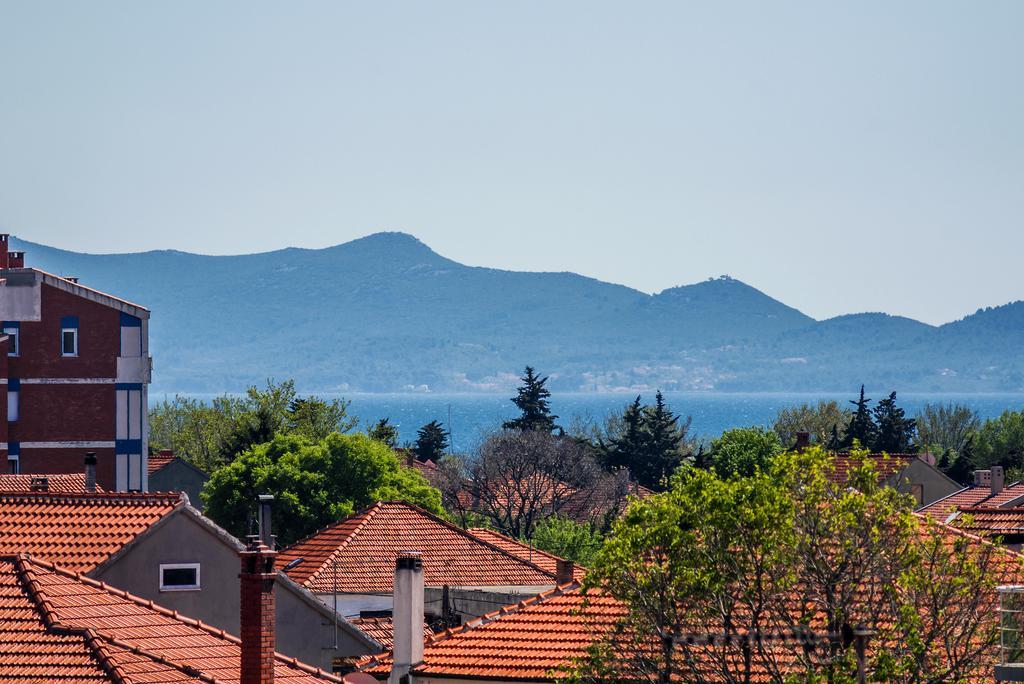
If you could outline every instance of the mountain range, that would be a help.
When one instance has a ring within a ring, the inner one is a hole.
[[[12,249],[26,250],[26,264],[60,275],[80,277],[81,283],[144,305],[152,311],[150,337],[154,366],[153,392],[235,392],[268,379],[293,378],[302,392],[448,391],[509,391],[527,363],[551,376],[551,388],[563,391],[638,389],[748,391],[848,391],[862,383],[905,391],[935,392],[1024,391],[1024,301],[987,309],[940,327],[881,313],[859,313],[818,321],[740,281],[726,276],[651,294],[571,273],[518,272],[467,266],[441,256],[414,237],[401,233],[379,233],[326,249],[291,249],[237,256],[206,256],[170,250],[128,254],[80,254],[13,238]]]

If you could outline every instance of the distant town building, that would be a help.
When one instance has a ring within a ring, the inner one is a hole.
[[[25,253],[9,251],[8,235],[0,233],[0,381],[8,387],[0,396],[0,471],[13,474],[44,474],[77,473],[81,470],[83,451],[95,452],[97,480],[107,490],[142,491],[147,490],[148,394],[151,372],[148,342],[148,309],[82,285],[73,277],[60,277],[25,265]]]

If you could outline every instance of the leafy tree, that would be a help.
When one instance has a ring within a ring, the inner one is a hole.
[[[264,389],[251,385],[243,396],[222,395],[207,403],[178,395],[172,401],[164,400],[150,411],[150,449],[169,449],[207,472],[211,472],[252,446],[270,440],[278,433],[295,433],[316,441],[333,431],[346,432],[356,426],[356,420],[348,415],[349,402],[342,400],[325,401],[315,398],[298,398],[293,381],[277,383],[269,379]]]
[[[920,445],[934,453],[945,454],[951,452],[954,458],[963,451],[971,434],[980,428],[981,422],[976,411],[963,405],[926,403],[916,417],[917,429]]]
[[[517,418],[503,423],[503,429],[510,430],[537,431],[553,432],[558,428],[554,421],[559,417],[551,414],[549,399],[551,395],[550,391],[545,387],[548,378],[539,376],[531,366],[527,366],[521,379],[523,384],[518,388],[516,397],[512,398],[512,402],[520,409],[521,415]]]
[[[773,425],[773,429],[779,437],[781,444],[789,448],[796,444],[798,432],[808,432],[813,443],[835,447],[842,440],[852,415],[850,411],[841,408],[835,400],[823,400],[814,405],[805,403],[780,410]]]
[[[975,444],[975,451],[980,468],[998,464],[1018,470],[1024,467],[1024,411],[1006,411],[997,418],[986,420],[978,432]]]
[[[434,488],[415,470],[401,466],[389,447],[362,434],[345,435],[334,432],[317,443],[296,435],[279,435],[269,442],[253,446],[229,463],[214,471],[202,493],[206,506],[205,513],[231,533],[241,537],[249,533],[258,494],[275,495],[275,531],[280,545],[287,545],[326,525],[377,501],[399,499],[408,501],[438,514],[442,513],[440,492]]]
[[[906,418],[904,410],[896,405],[896,392],[892,392],[886,399],[880,400],[873,410],[874,419],[876,427],[875,438],[871,448],[876,452],[895,453],[913,453],[917,450],[916,439],[917,423],[915,419]]]
[[[398,428],[389,422],[389,418],[385,417],[380,419],[377,423],[369,427],[367,431],[368,436],[387,445],[393,449],[397,447],[399,435]]]
[[[603,542],[603,536],[590,525],[578,522],[564,516],[554,515],[542,520],[534,529],[532,539],[523,540],[541,550],[586,566],[592,563]]]
[[[848,448],[858,444],[866,448],[871,448],[874,443],[877,430],[869,406],[871,400],[865,397],[864,385],[861,386],[859,400],[849,402],[856,407],[850,418],[845,435],[841,442],[843,446]]]
[[[959,454],[947,453],[951,455],[945,468],[939,467],[945,474],[955,481],[963,485],[967,485],[973,482],[973,472],[979,468],[975,451],[975,434],[968,436],[966,441]]]
[[[449,446],[449,435],[440,422],[433,420],[418,430],[417,437],[413,450],[419,460],[424,461],[430,460],[437,462],[445,453]]]
[[[760,470],[764,470],[774,456],[782,451],[782,446],[776,433],[759,427],[730,429],[711,442],[709,460],[711,467],[722,477],[728,477],[732,475],[749,476]]]
[[[600,637],[569,673],[576,682],[752,682],[852,682],[854,653],[849,642],[825,639],[812,649],[791,641],[742,637],[792,631],[802,624],[817,633],[842,633],[858,624],[877,631],[871,642],[885,645],[868,650],[868,680],[901,683],[970,681],[987,675],[998,638],[998,620],[993,609],[995,585],[1020,571],[996,562],[998,547],[961,537],[913,514],[911,498],[881,484],[871,459],[860,459],[842,483],[834,479],[834,460],[824,449],[815,446],[801,453],[783,452],[749,477],[720,477],[716,472],[684,467],[674,477],[668,491],[633,503],[617,523],[591,567],[584,585],[620,601],[626,611],[620,622]],[[685,638],[695,633],[722,635],[709,642],[693,642]]]

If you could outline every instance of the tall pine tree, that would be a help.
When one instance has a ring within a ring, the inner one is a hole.
[[[917,424],[914,418],[906,418],[904,410],[896,405],[896,392],[892,392],[888,398],[879,401],[873,411],[876,430],[875,439],[871,447],[873,451],[891,453],[913,453],[916,449],[916,441]]]
[[[675,471],[682,462],[682,445],[684,437],[684,430],[680,428],[679,417],[671,412],[665,403],[661,390],[656,392],[656,403],[645,410],[645,426],[649,441],[647,463],[642,464],[642,470],[636,474],[637,479],[649,487],[657,487],[661,482]]]
[[[952,464],[944,471],[946,475],[958,483],[965,485],[970,485],[973,481],[973,474],[974,470],[978,469],[977,459],[975,453],[975,433],[972,433],[967,439],[961,452],[956,457]]]
[[[440,422],[434,420],[419,429],[417,433],[417,438],[413,450],[418,460],[423,461],[431,460],[436,462],[443,456],[449,445],[448,433]]]
[[[551,414],[549,400],[552,393],[545,387],[548,377],[541,378],[531,366],[527,366],[521,379],[523,383],[517,390],[517,396],[512,398],[512,402],[520,409],[521,415],[517,418],[503,423],[503,428],[513,430],[554,432],[557,428],[555,421],[559,417]]]
[[[641,403],[641,398],[639,394],[634,401],[627,406],[622,416],[621,428],[616,435],[612,436],[607,443],[600,443],[599,449],[604,467],[611,472],[626,468],[632,469],[646,449],[646,437],[644,433],[644,408]]]
[[[875,442],[876,428],[869,405],[870,399],[865,398],[865,392],[864,385],[861,386],[859,400],[849,402],[857,407],[851,418],[842,445],[847,448],[852,447],[856,441],[864,448],[872,449]]]

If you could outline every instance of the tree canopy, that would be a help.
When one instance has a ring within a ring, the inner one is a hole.
[[[756,472],[766,468],[774,456],[783,450],[777,433],[760,427],[730,429],[711,442],[707,463],[722,477],[728,477],[734,475],[751,476]]]
[[[861,458],[843,481],[834,477],[834,460],[822,448],[813,447],[801,453],[779,453],[748,477],[683,466],[666,492],[633,502],[615,526],[591,567],[584,586],[619,600],[627,609],[620,623],[601,636],[571,672],[576,681],[597,682],[762,681],[782,684],[789,682],[853,682],[854,658],[852,643],[838,636],[820,638],[811,649],[794,642],[744,637],[801,630],[820,635],[843,635],[862,625],[875,633],[866,659],[870,682],[966,681],[973,676],[987,675],[998,638],[998,621],[993,609],[995,585],[1006,579],[993,559],[1001,552],[992,545],[961,537],[913,514],[912,499],[881,483],[870,459]],[[689,640],[693,634],[716,634],[711,642]]]
[[[652,489],[661,489],[665,480],[679,467],[688,452],[686,440],[691,419],[682,420],[668,408],[662,393],[657,391],[654,405],[642,405],[640,396],[627,406],[621,416],[609,422],[604,436],[598,436],[596,448],[603,466],[610,471],[628,469],[632,477],[643,486]]]
[[[531,431],[541,431],[552,432],[559,428],[554,421],[559,417],[551,414],[549,401],[551,394],[546,385],[548,378],[539,376],[531,366],[527,366],[521,379],[522,384],[517,390],[517,396],[512,398],[512,402],[520,409],[521,415],[514,419],[503,423],[503,429]]]
[[[842,443],[852,414],[850,410],[844,409],[834,400],[823,400],[814,405],[805,403],[780,410],[773,424],[773,428],[783,446],[790,448],[794,446],[799,432],[808,432],[812,442],[835,449]]]
[[[415,470],[401,466],[393,451],[384,444],[365,435],[333,433],[316,442],[297,435],[280,434],[269,442],[251,447],[231,462],[214,471],[202,494],[208,516],[236,536],[243,537],[248,533],[258,494],[272,494],[275,498],[275,533],[280,544],[287,545],[326,525],[378,501],[387,500],[405,500],[442,515],[441,494]]]
[[[435,462],[439,461],[449,447],[449,435],[442,424],[435,419],[418,429],[417,438],[413,450],[419,460],[424,461],[430,460]]]

